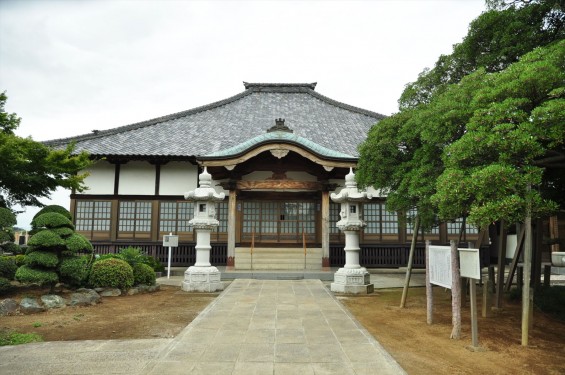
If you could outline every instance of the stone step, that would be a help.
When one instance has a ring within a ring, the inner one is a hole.
[[[301,270],[305,269],[312,270],[320,270],[322,262],[322,248],[307,248],[305,257],[303,248],[253,248],[253,255],[250,248],[235,248],[235,270]]]

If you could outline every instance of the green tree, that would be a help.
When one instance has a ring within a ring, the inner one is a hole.
[[[15,113],[9,114],[4,109],[7,97],[4,91],[0,96],[0,206],[9,207],[15,204],[23,206],[44,206],[38,198],[48,198],[57,187],[63,187],[81,192],[85,189],[83,181],[87,174],[80,172],[92,164],[87,153],[83,152],[75,155],[73,144],[64,149],[52,149],[29,138],[20,138],[13,133],[19,126],[21,120]]]
[[[3,250],[9,251],[9,244],[13,243],[14,239],[15,239],[13,227],[16,223],[16,218],[13,212],[9,208],[0,207],[0,255]]]
[[[539,46],[543,46],[565,38],[565,1],[560,0],[506,1],[495,0],[487,2],[489,9],[471,22],[468,33],[461,43],[454,45],[453,52],[449,55],[441,55],[432,69],[426,69],[419,75],[417,81],[407,84],[399,100],[400,109],[412,108],[431,101],[434,94],[443,92],[448,85],[458,83],[462,78],[480,68],[484,68],[488,72],[494,72],[501,71],[516,61],[523,55]]]
[[[458,217],[463,212],[468,212],[470,221],[481,228],[495,221],[522,222],[528,207],[532,209],[532,218],[541,217],[558,208],[558,202],[548,199],[555,195],[551,186],[562,190],[562,180],[551,181],[552,174],[543,174],[548,159],[565,161],[565,40],[545,47],[538,48],[524,56],[520,61],[497,73],[486,73],[483,69],[462,80],[458,88],[465,87],[469,82],[479,79],[483,84],[472,89],[472,99],[468,105],[473,114],[467,122],[464,135],[445,147],[443,158],[446,168],[438,179],[437,192],[432,199],[438,206],[440,217],[446,219]]]
[[[18,268],[15,279],[25,283],[34,283],[42,285],[50,285],[52,290],[57,282],[61,281],[73,285],[79,285],[87,279],[89,262],[80,258],[79,253],[91,253],[93,249],[91,243],[83,236],[75,232],[70,213],[59,205],[47,206],[35,215],[32,221],[32,235],[28,243],[28,248],[26,254],[26,264]]]

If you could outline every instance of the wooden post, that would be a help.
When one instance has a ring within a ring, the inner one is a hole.
[[[452,321],[453,327],[450,339],[460,339],[461,335],[461,287],[460,272],[459,268],[457,244],[454,240],[450,240],[451,254],[451,260],[452,282],[452,286],[451,290],[452,296]]]
[[[322,259],[322,267],[330,267],[330,256],[329,252],[330,234],[330,195],[329,191],[322,191],[321,208],[321,229]]]
[[[543,221],[538,218],[535,223],[535,232],[533,232],[534,244],[535,244],[532,249],[532,276],[533,283],[532,283],[534,290],[539,289],[541,284],[542,262],[543,231]]]
[[[405,306],[409,285],[411,276],[416,243],[418,230],[420,225],[420,219],[419,215],[416,215],[413,231],[411,245],[407,267],[405,281],[401,301],[400,308],[404,308]]]
[[[235,266],[235,257],[236,219],[236,190],[229,190],[228,211],[228,220],[227,237],[228,241],[227,246],[227,260],[228,266]]]
[[[533,292],[530,281],[531,273],[532,249],[532,239],[531,216],[531,203],[529,203],[525,220],[525,233],[524,256],[524,286],[522,292],[522,322],[521,326],[522,328],[521,343],[523,347],[528,345],[530,321],[531,315],[530,308],[533,298]],[[528,183],[528,193],[531,187]]]
[[[502,308],[502,301],[504,281],[505,262],[506,252],[506,233],[505,224],[504,220],[500,220],[500,232],[498,244],[499,249],[498,253],[497,272],[496,291],[496,295],[495,308]]]
[[[425,278],[426,292],[426,301],[427,309],[426,307],[427,317],[427,324],[430,325],[433,323],[433,289],[432,285],[430,281],[429,264],[429,248],[431,241],[427,240],[425,247],[425,258],[426,274]]]
[[[517,243],[514,256],[510,266],[508,276],[505,285],[505,289],[507,292],[510,290],[514,274],[516,270],[520,257],[522,253],[524,239],[525,233],[525,227],[522,227],[519,234],[517,238]]]
[[[493,281],[489,271],[487,280],[483,285],[483,292],[482,313],[482,317],[486,318],[491,316],[492,296],[492,287]]]
[[[468,279],[470,286],[470,299],[471,317],[472,339],[472,346],[476,348],[479,344],[478,335],[477,310],[476,284],[476,282],[474,279]]]

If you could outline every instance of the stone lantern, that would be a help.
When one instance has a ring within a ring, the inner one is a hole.
[[[210,233],[220,224],[216,217],[216,202],[224,199],[225,193],[217,193],[212,186],[212,176],[208,173],[205,167],[203,171],[199,176],[199,187],[185,194],[185,199],[194,202],[194,218],[189,221],[189,225],[193,226],[196,232],[196,260],[195,265],[188,268],[183,275],[185,275],[181,290],[188,291],[210,292],[223,290],[223,285],[220,271],[210,263]]]
[[[359,192],[353,171],[350,168],[350,172],[345,177],[345,188],[341,190],[338,194],[332,193],[331,196],[332,201],[341,204],[340,217],[342,218],[337,222],[337,226],[345,235],[345,265],[334,274],[334,281],[331,285],[331,291],[344,293],[359,294],[365,294],[374,292],[374,285],[370,283],[370,275],[366,269],[360,266],[359,259],[360,248],[359,245],[359,231],[367,224],[360,218],[360,207],[361,203],[369,201],[373,196],[366,192]]]

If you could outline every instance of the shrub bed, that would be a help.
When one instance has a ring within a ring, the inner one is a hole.
[[[133,267],[134,281],[135,285],[141,284],[148,285],[154,285],[156,281],[156,277],[153,268],[146,264],[142,263],[138,263]]]

